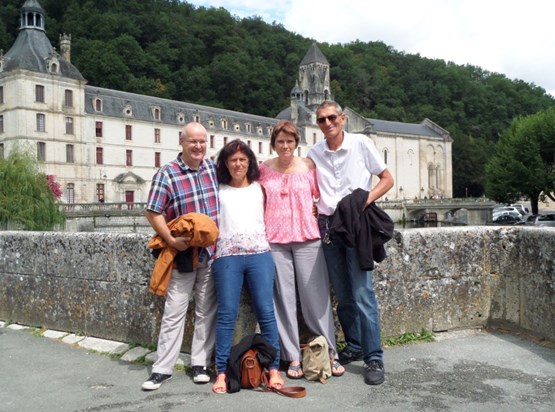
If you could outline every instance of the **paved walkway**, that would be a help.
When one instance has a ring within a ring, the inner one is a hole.
[[[55,332],[40,336],[27,330],[18,330],[0,323],[0,410],[4,412],[49,411],[277,411],[285,412],[334,411],[546,411],[555,411],[555,348],[542,346],[515,335],[477,331],[442,334],[437,342],[413,344],[385,349],[386,382],[373,388],[362,382],[362,362],[346,366],[347,372],[343,377],[330,379],[326,385],[304,381],[287,381],[289,385],[301,384],[307,387],[307,397],[300,399],[289,399],[273,393],[263,393],[247,390],[234,394],[217,395],[212,393],[210,385],[195,385],[185,372],[176,372],[173,379],[156,391],[143,393],[139,388],[150,373],[149,366],[114,358],[68,341]]]

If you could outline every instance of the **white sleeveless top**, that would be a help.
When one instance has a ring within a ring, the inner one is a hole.
[[[220,205],[219,234],[216,246],[216,258],[233,255],[241,255],[261,253],[271,250],[266,237],[264,219],[264,201],[262,189],[258,182],[252,182],[248,187],[236,188],[223,184],[219,184],[219,201]]]

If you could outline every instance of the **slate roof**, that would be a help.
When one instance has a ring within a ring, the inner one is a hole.
[[[320,50],[317,46],[314,42],[304,57],[300,64],[301,66],[310,64],[315,63],[320,63],[324,64],[329,65],[329,63],[327,59]]]
[[[371,124],[371,130],[378,133],[388,133],[408,135],[426,136],[431,137],[442,138],[445,136],[427,125],[425,121],[419,124],[375,119],[367,119]]]
[[[224,109],[150,96],[87,85],[85,89],[85,112],[91,114],[98,114],[115,117],[125,118],[124,107],[130,107],[132,111],[130,118],[138,120],[153,121],[152,109],[159,106],[161,115],[160,122],[168,124],[179,124],[178,115],[185,114],[186,122],[191,121],[193,116],[199,115],[203,123],[212,120],[216,123],[214,128],[219,128],[219,119],[227,119],[229,123],[235,122],[242,123],[248,123],[254,126],[273,126],[277,121],[277,119]],[[95,111],[93,100],[97,97],[102,99],[102,112]],[[228,129],[232,130],[233,124],[228,124]],[[252,134],[257,134],[255,129]]]
[[[48,56],[55,54],[58,58],[60,69],[60,75],[78,80],[85,80],[77,68],[58,54],[52,46],[44,30],[39,27],[23,27],[20,31],[14,43],[8,52],[4,56],[4,72],[20,69],[43,73],[49,73],[46,60]],[[44,20],[44,11],[40,6],[36,0],[27,0],[22,8],[23,11],[31,11],[41,13]]]

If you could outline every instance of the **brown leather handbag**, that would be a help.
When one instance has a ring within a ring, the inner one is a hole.
[[[263,369],[257,356],[257,351],[251,348],[242,356],[241,363],[241,388],[246,389],[254,389],[267,392],[273,391],[288,397],[299,398],[306,396],[306,388],[298,386],[290,387],[283,387],[279,389],[270,386],[268,382],[268,378],[266,373]]]
[[[263,381],[265,377],[264,373],[261,366],[260,362],[257,357],[257,352],[251,348],[244,354],[241,360],[241,388],[248,389],[254,389],[259,387]]]

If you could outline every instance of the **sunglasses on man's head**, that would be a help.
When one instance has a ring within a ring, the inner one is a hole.
[[[326,119],[330,121],[331,122],[335,122],[339,116],[334,114],[326,116],[323,117],[320,117],[316,119],[317,123],[321,124],[325,123]]]

